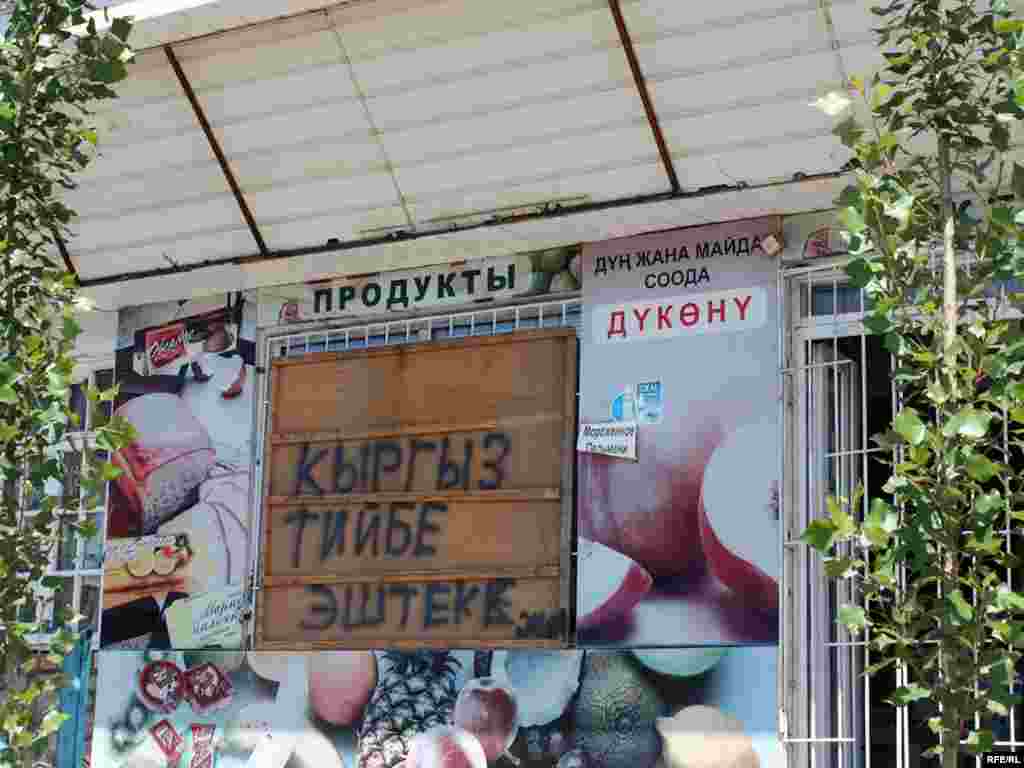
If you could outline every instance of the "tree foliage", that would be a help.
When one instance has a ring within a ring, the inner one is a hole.
[[[19,501],[23,494],[64,479],[63,452],[82,452],[82,481],[90,506],[96,506],[104,484],[119,472],[111,463],[99,459],[93,446],[71,443],[67,435],[78,427],[69,403],[75,341],[81,329],[75,319],[80,304],[76,282],[60,254],[74,215],[61,198],[75,184],[75,177],[94,159],[98,138],[90,107],[116,95],[110,86],[124,78],[131,53],[127,40],[132,25],[125,19],[116,19],[102,30],[88,15],[92,8],[82,0],[17,0],[0,47],[0,485],[0,671],[10,683],[0,703],[0,738],[8,747],[0,752],[0,767],[29,765],[66,717],[56,709],[54,693],[66,682],[56,670],[75,642],[76,617],[57,615],[48,654],[31,653],[29,638],[43,629],[37,622],[18,622],[19,608],[32,599],[36,586],[57,586],[47,571],[58,537],[55,517],[63,500],[45,495],[37,515],[26,516]],[[120,419],[98,422],[95,447],[111,453],[131,438],[130,428]],[[100,400],[112,400],[114,392],[88,392],[97,419],[101,418]],[[97,533],[81,526],[84,536]]]
[[[991,719],[1021,700],[1011,687],[1024,645],[1024,593],[1009,574],[1024,563],[1007,541],[1023,532],[1024,510],[1024,331],[1016,319],[1021,297],[1006,289],[1007,283],[1024,277],[1024,166],[1015,159],[1014,137],[1024,114],[1024,21],[1014,18],[1006,0],[995,0],[986,8],[974,0],[897,0],[873,9],[884,63],[876,76],[850,82],[851,107],[834,132],[851,151],[854,180],[837,201],[840,221],[849,243],[851,281],[865,291],[871,310],[863,321],[893,355],[899,406],[888,432],[874,438],[888,465],[887,497],[865,500],[860,488],[852,498],[829,499],[830,518],[814,521],[802,537],[823,555],[828,576],[853,582],[859,603],[842,607],[838,619],[852,631],[865,634],[874,661],[867,674],[898,664],[908,669],[910,683],[896,690],[891,701],[896,706],[927,699],[942,710],[927,722],[937,740],[929,754],[941,757],[944,768],[957,766],[959,752],[992,749]]]

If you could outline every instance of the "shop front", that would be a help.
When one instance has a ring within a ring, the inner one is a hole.
[[[779,371],[782,318],[780,269],[789,239],[786,220],[771,216],[523,254],[126,308],[119,311],[116,371],[121,390],[114,410],[136,426],[137,440],[114,458],[123,471],[109,490],[92,765],[119,768],[271,766],[370,768],[527,765],[550,768],[781,768],[788,764],[779,725],[782,543],[783,411]]]

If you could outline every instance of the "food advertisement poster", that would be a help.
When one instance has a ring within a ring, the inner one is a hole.
[[[392,271],[370,275],[259,289],[259,322],[261,327],[328,319],[378,315],[382,313],[440,309],[483,301],[503,300],[532,295],[540,296],[578,290],[580,286],[579,264],[580,246],[574,245],[498,258],[476,259],[419,269]]]
[[[255,303],[242,294],[229,294],[201,300],[163,303],[121,310],[115,372],[120,391],[114,410],[134,426],[137,438],[111,458],[122,474],[110,485],[104,566],[101,646],[126,649],[240,647],[245,578],[249,568],[250,488],[255,379]]]
[[[783,768],[786,758],[775,727],[776,649],[760,647],[656,650],[347,651],[292,654],[210,651],[183,652],[105,652],[100,655],[92,765],[110,768],[399,768],[479,768],[517,765],[526,768]]]
[[[684,646],[771,644],[778,640],[779,494],[779,412],[777,272],[782,220],[769,218],[676,230],[586,245],[582,255],[584,326],[582,333],[580,430],[611,420],[637,424],[636,462],[594,453],[578,453],[578,513],[577,628],[581,645]]]

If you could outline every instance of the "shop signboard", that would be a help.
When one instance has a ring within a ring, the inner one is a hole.
[[[776,730],[776,648],[673,649],[656,651],[562,650],[540,653],[526,649],[486,650],[473,647],[468,650],[372,650],[281,654],[262,652],[101,652],[91,765],[106,768],[362,768],[478,768],[506,764],[540,768],[583,766],[594,768],[679,768],[706,767],[784,768],[787,760]]]
[[[362,317],[392,313],[438,310],[488,301],[500,301],[528,296],[539,296],[579,290],[579,245],[574,245],[504,257],[470,260],[410,270],[401,270],[323,281],[266,288],[259,291],[261,327],[333,319]]]
[[[780,528],[778,514],[779,424],[777,267],[781,241],[781,219],[772,217],[718,225],[681,229],[587,245],[582,254],[584,329],[582,333],[580,430],[609,421],[636,425],[636,461],[592,452],[578,453],[578,536],[577,625],[581,644],[688,645],[773,643],[777,641]]]
[[[255,378],[255,304],[243,293],[192,301],[159,303],[120,311],[115,369],[119,392],[115,410],[135,427],[136,439],[111,458],[122,472],[110,486],[104,564],[101,642],[102,647],[149,648],[241,647],[245,580],[249,570],[250,485]]]
[[[270,417],[265,440],[262,537],[263,579],[257,618],[257,648],[274,650],[392,645],[507,644],[562,645],[568,632],[572,459],[575,434],[576,338],[573,330],[552,330],[279,359],[270,366]]]

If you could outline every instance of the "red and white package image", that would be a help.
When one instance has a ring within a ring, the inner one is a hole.
[[[187,768],[214,768],[216,762],[214,738],[216,730],[216,724],[193,723],[190,727],[192,740],[191,747],[191,753],[188,760]]]
[[[185,694],[195,713],[199,715],[205,715],[223,708],[231,703],[233,695],[233,685],[229,677],[222,672],[217,666],[211,663],[205,663],[189,669],[185,674]]]
[[[178,707],[186,695],[184,674],[177,665],[168,661],[154,661],[143,666],[138,675],[138,695],[145,707],[151,711],[163,714],[172,714]]]
[[[216,461],[216,454],[209,433],[178,396],[167,394],[150,394],[135,398],[115,411],[135,428],[137,435],[134,441],[113,455],[112,462],[124,471],[117,479],[118,488],[139,524],[141,535],[154,533],[160,524],[175,515],[205,478]]]
[[[151,375],[164,372],[172,366],[183,364],[187,355],[186,340],[186,327],[184,322],[179,322],[146,331],[144,341],[146,360],[146,374]]]

